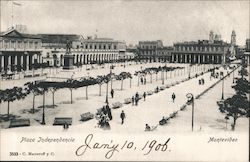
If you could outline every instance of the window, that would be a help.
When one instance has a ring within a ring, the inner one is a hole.
[[[11,48],[15,48],[15,41],[11,41]]]
[[[86,44],[85,47],[85,49],[88,49],[88,44]]]
[[[38,42],[35,42],[35,48],[38,48]]]
[[[101,43],[99,46],[99,49],[102,49]]]
[[[33,46],[33,42],[29,42],[29,48],[32,48]]]
[[[92,49],[92,45],[90,43],[90,49]]]
[[[94,45],[94,49],[97,49],[97,45]]]
[[[115,44],[114,47],[115,50],[117,48]]]
[[[106,49],[106,45],[103,45],[103,49]]]
[[[108,48],[111,49],[111,45],[109,45]]]

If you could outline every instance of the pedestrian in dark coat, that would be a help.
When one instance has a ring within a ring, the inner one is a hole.
[[[133,95],[132,98],[132,106],[134,106],[135,99]]]
[[[120,115],[121,120],[122,120],[121,124],[125,123],[124,122],[125,116],[125,114],[123,110],[122,111]]]
[[[141,77],[141,84],[143,84],[143,77]]]
[[[173,103],[176,97],[174,93],[173,92],[172,97]]]
[[[106,110],[109,120],[112,120],[112,115],[111,110],[108,104],[106,106]]]
[[[114,95],[114,91],[115,90],[111,89],[111,96],[113,99]]]
[[[144,102],[146,98],[146,92],[144,92],[143,94]]]
[[[139,99],[139,96],[138,92],[136,92],[135,97],[135,104],[137,107]]]

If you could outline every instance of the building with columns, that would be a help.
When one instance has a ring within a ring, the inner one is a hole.
[[[211,41],[207,40],[200,40],[197,42],[187,42],[175,43],[174,46],[174,50],[172,53],[171,58],[171,62],[184,63],[189,63],[208,64],[219,64],[224,63],[229,50],[230,44],[226,43],[222,41],[218,41],[214,40],[213,43]]]
[[[86,64],[103,63],[112,61],[116,61],[125,57],[126,46],[125,42],[121,41],[114,40],[110,38],[99,38],[95,37],[95,38],[90,37],[84,38],[79,35],[53,34],[39,34],[42,38],[43,58],[43,62],[47,63],[51,66],[63,66],[64,61],[63,61],[66,50],[66,45],[67,41],[72,42],[72,46],[71,53],[74,57],[74,65],[78,66]]]
[[[41,63],[41,58],[42,46],[41,38],[37,35],[27,34],[18,32],[18,31],[13,28],[12,29],[6,32],[1,33],[0,36],[0,71],[1,73],[9,71],[13,71],[30,70],[33,68],[36,63]]]

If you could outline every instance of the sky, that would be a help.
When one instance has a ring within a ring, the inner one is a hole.
[[[85,37],[97,34],[98,37],[104,37],[113,38],[117,40],[124,40],[128,44],[136,44],[141,40],[162,40],[165,45],[172,45],[176,42],[189,41],[196,41],[199,39],[207,39],[211,29],[216,33],[221,35],[223,40],[229,42],[232,30],[235,30],[237,44],[241,45],[245,45],[246,38],[249,38],[249,21],[250,17],[249,12],[250,0],[240,1],[208,1],[210,0],[203,1],[195,0],[191,1],[178,0],[180,1],[166,0],[157,1],[155,0],[95,0],[92,1],[88,0],[58,0],[54,1],[50,0],[26,0],[22,1],[16,0],[21,6],[13,5],[14,20],[14,24],[27,24],[28,32],[33,34],[40,33],[80,34]],[[0,26],[1,31],[6,31],[12,24],[11,18],[12,2],[5,0],[1,0],[1,13],[0,18],[1,22]]]

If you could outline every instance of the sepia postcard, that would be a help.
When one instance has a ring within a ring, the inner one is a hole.
[[[0,161],[194,161],[245,162],[249,161],[249,125],[250,85],[249,81],[250,45],[250,0],[244,0],[158,0],[20,0],[0,0],[0,137]]]

